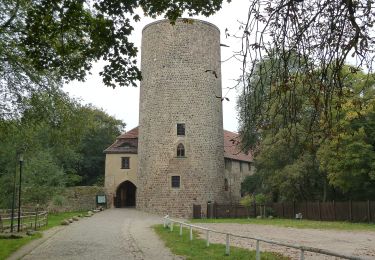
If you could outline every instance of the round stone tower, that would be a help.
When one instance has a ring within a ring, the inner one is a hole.
[[[174,26],[167,20],[157,21],[146,26],[143,30],[141,68],[143,77],[140,90],[140,118],[138,155],[139,159],[137,199],[137,208],[142,210],[175,216],[191,217],[193,212],[193,204],[200,204],[205,215],[207,202],[223,201],[224,184],[223,124],[222,119],[220,53],[220,33],[218,28],[212,24],[203,21],[190,19],[178,19]]]

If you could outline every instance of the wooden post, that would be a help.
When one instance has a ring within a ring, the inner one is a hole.
[[[321,205],[319,199],[318,201],[319,215],[319,220],[321,221],[322,220],[321,213]]]
[[[209,242],[209,230],[207,230],[206,233],[206,245],[208,248],[210,243]]]
[[[3,224],[1,214],[0,217],[0,232],[3,232]]]
[[[38,210],[36,207],[35,217],[34,230],[38,229],[37,228],[38,216]]]
[[[257,215],[257,214],[256,210],[257,212],[256,207],[257,206],[255,202],[254,203],[254,216],[256,219]]]
[[[284,208],[284,204],[282,201],[281,205],[282,203],[282,218],[286,217],[285,216]]]
[[[308,203],[309,202],[305,201],[305,208],[306,214],[305,218],[308,219]]]
[[[170,230],[172,233],[173,229],[173,222],[171,220],[170,226]]]
[[[349,200],[349,220],[351,223],[352,219],[352,202],[353,201]]]
[[[336,220],[336,211],[335,202],[333,199],[333,218],[335,222]]]
[[[292,218],[294,219],[296,214],[295,207],[295,201],[293,201],[293,217]]]
[[[180,224],[180,236],[182,236],[182,224]]]
[[[371,223],[371,213],[370,200],[367,200],[367,213],[368,223]]]
[[[228,255],[230,254],[230,245],[229,238],[229,234],[226,234],[226,247],[225,254]]]

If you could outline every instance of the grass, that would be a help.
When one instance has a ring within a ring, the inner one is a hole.
[[[0,260],[6,259],[8,257],[14,252],[24,245],[30,242],[35,239],[43,237],[41,233],[35,233],[34,235],[16,239],[5,239],[1,238],[0,241]],[[48,225],[40,229],[38,229],[42,231],[60,225],[61,221],[67,218],[72,218],[70,217],[76,216],[82,213],[83,212],[64,212],[66,213],[49,214],[48,219]]]
[[[258,219],[254,218],[246,219],[222,219],[193,219],[189,222],[196,223],[227,223],[248,224],[271,225],[283,227],[288,227],[304,229],[324,229],[339,230],[362,231],[375,231],[375,224],[359,223],[342,222],[336,221],[337,222],[327,221],[301,220],[287,219],[276,219],[278,218],[270,219]]]
[[[221,244],[212,244],[211,242],[209,247],[206,247],[206,241],[202,239],[199,239],[197,234],[198,233],[194,232],[192,241],[190,241],[189,234],[189,230],[183,227],[183,235],[179,237],[179,228],[175,228],[172,232],[168,229],[164,228],[163,225],[157,225],[153,227],[156,232],[159,236],[165,243],[165,245],[171,249],[172,253],[186,257],[186,259],[195,260],[203,260],[208,259],[212,260],[219,259],[255,259],[255,250],[249,250],[231,246],[230,249],[230,255],[228,256],[225,255],[225,245]],[[290,259],[288,258],[276,253],[262,252],[261,255],[262,260],[264,259],[268,260],[279,259],[277,260]]]

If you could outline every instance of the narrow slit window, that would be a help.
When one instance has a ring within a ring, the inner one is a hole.
[[[184,145],[180,143],[177,147],[177,157],[185,157],[185,150]]]
[[[178,123],[177,126],[177,135],[180,136],[185,136],[185,124],[183,123]]]
[[[171,184],[172,188],[180,188],[180,176],[171,176]]]

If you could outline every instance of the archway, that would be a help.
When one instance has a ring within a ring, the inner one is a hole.
[[[136,203],[136,186],[131,182],[129,181],[125,181],[119,185],[117,189],[116,194],[115,207],[119,208],[130,207],[135,207]]]

